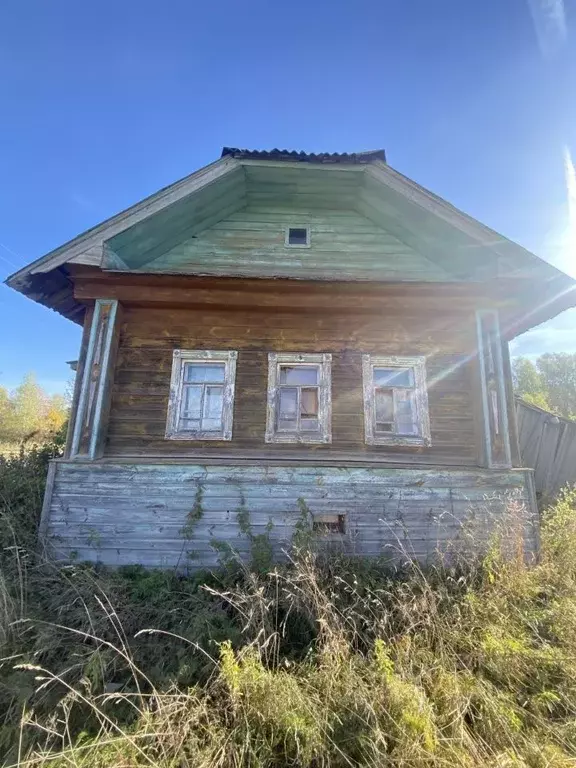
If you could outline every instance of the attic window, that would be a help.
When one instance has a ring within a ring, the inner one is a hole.
[[[289,247],[310,247],[310,232],[308,228],[302,227],[289,227],[286,232],[285,245]]]

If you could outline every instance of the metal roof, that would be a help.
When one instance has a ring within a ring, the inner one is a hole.
[[[270,160],[294,162],[321,163],[366,164],[378,160],[386,162],[385,149],[380,149],[354,153],[309,153],[302,151],[275,148],[271,150],[254,150],[229,147],[223,147],[221,157],[229,156],[239,159],[247,159]]]

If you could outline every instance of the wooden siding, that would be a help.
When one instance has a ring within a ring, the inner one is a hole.
[[[554,497],[566,485],[576,484],[576,422],[557,417],[550,413],[518,399],[516,404],[520,447],[523,465],[534,469],[534,479],[536,492],[546,499]]]
[[[317,462],[326,459],[342,462],[360,460],[470,465],[476,462],[478,437],[474,423],[470,356],[476,342],[473,318],[469,313],[444,314],[422,310],[422,301],[406,299],[377,315],[346,312],[339,314],[287,311],[225,310],[218,308],[142,308],[125,304],[105,456],[239,456],[252,457],[296,456]],[[238,350],[232,442],[228,443],[164,440],[172,359],[174,349]],[[312,446],[269,445],[265,443],[268,352],[332,352],[332,444]],[[428,447],[366,446],[364,437],[362,382],[362,354],[426,355],[432,444]]]
[[[254,534],[263,533],[270,519],[273,525],[271,536],[279,556],[288,545],[300,513],[299,498],[304,500],[312,514],[338,513],[347,515],[347,534],[333,539],[334,545],[353,554],[405,556],[426,560],[454,547],[480,550],[499,521],[522,527],[528,549],[537,547],[537,513],[532,499],[530,474],[522,470],[440,470],[251,466],[101,462],[91,463],[57,461],[51,465],[51,495],[46,501],[43,525],[47,544],[59,557],[101,562],[112,566],[138,562],[148,566],[190,568],[215,565],[218,557],[210,541],[225,540],[244,557],[249,546],[236,521],[239,506],[248,510]],[[201,515],[189,537],[183,533],[189,511],[201,507]]]
[[[302,208],[303,202],[298,196],[293,203],[273,207],[269,202],[251,205],[173,246],[166,240],[164,253],[146,265],[146,271],[174,273],[284,277],[305,279],[330,278],[337,274],[340,279],[386,280],[418,280],[441,281],[451,280],[452,276],[418,251],[368,219],[352,210],[323,210]],[[310,227],[310,247],[297,249],[285,246],[285,231],[288,226]],[[268,199],[275,197],[270,193]]]

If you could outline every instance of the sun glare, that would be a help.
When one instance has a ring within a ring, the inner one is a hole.
[[[567,274],[576,279],[576,171],[570,150],[567,146],[564,149],[564,158],[565,178],[567,198],[567,218],[565,230],[562,238],[561,245],[560,261],[559,265]]]

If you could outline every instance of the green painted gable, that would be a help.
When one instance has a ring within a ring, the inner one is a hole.
[[[445,282],[480,282],[490,291],[514,292],[522,308],[512,329],[516,334],[576,304],[576,282],[515,243],[502,236],[388,166],[383,151],[338,154],[290,152],[286,150],[256,151],[225,148],[221,158],[155,193],[83,233],[7,278],[9,286],[78,322],[84,316],[84,305],[75,299],[70,273],[75,264],[94,270],[151,273],[337,280]],[[285,233],[288,226],[310,228],[310,248],[290,248],[285,245]]]
[[[365,217],[352,210],[322,209],[270,205],[262,201],[239,211],[177,245],[146,266],[146,272],[292,277],[306,279],[325,278],[332,275],[341,279],[404,280],[447,280],[451,276],[440,267]],[[293,248],[285,246],[285,232],[289,226],[310,228],[310,246],[306,248]]]
[[[231,168],[227,173],[105,241],[103,268],[158,273],[277,277],[317,279],[420,281],[477,281],[529,272],[538,260],[502,238],[500,243],[482,240],[450,221],[451,211],[444,202],[432,197],[432,206],[442,203],[448,209],[444,216],[414,200],[403,179],[389,178],[387,166],[289,164],[248,160]],[[286,246],[284,240],[287,226],[310,226],[311,247],[297,250]]]

